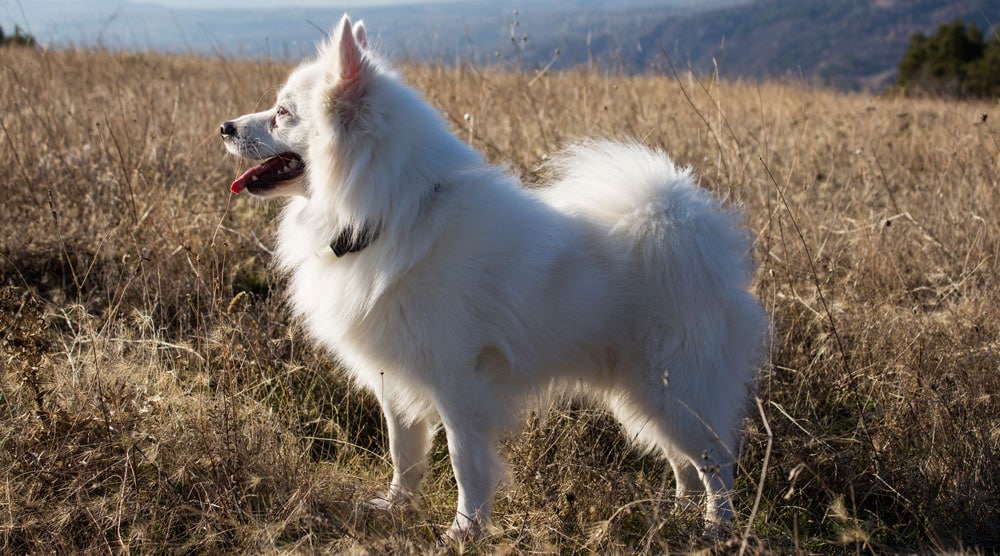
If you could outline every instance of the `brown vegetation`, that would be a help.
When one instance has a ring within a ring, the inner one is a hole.
[[[924,551],[1000,545],[1000,294],[996,261],[1000,251],[1000,133],[992,127],[995,105],[848,95],[791,84],[724,83],[681,75],[627,78],[575,73],[535,76],[409,66],[406,78],[446,113],[461,136],[529,181],[546,154],[584,135],[633,136],[696,168],[705,186],[745,208],[761,265],[757,290],[775,319],[774,352],[760,374],[759,403],[750,405],[737,482],[737,523],[722,541],[702,538],[697,516],[672,511],[669,467],[656,458],[636,456],[610,419],[597,410],[569,405],[506,442],[513,476],[499,494],[494,535],[476,546],[503,551],[615,552],[748,548],[752,552]],[[226,188],[237,169],[216,138],[219,121],[270,104],[289,67],[280,64],[110,53],[3,50],[0,54],[0,173],[6,177],[0,216],[0,552],[25,553],[434,551],[456,495],[439,437],[421,510],[371,516],[355,505],[384,487],[390,473],[378,407],[346,384],[329,355],[313,348],[282,304],[282,280],[268,266],[275,206],[230,198]]]

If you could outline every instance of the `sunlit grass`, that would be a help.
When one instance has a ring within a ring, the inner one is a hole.
[[[795,83],[727,83],[683,74],[627,78],[579,72],[538,76],[425,66],[404,67],[405,78],[445,112],[458,135],[533,185],[545,156],[575,138],[591,135],[634,137],[695,168],[705,186],[745,210],[760,267],[756,289],[775,321],[773,353],[759,376],[759,407],[749,402],[735,498],[739,518],[724,539],[703,538],[697,515],[673,511],[669,465],[631,452],[613,420],[597,409],[568,404],[505,442],[512,478],[499,492],[493,536],[474,545],[484,550],[589,552],[686,551],[715,547],[763,552],[921,551],[1000,546],[1000,373],[1000,296],[998,292],[1000,135],[993,126],[997,105],[840,94]],[[228,196],[237,163],[225,156],[216,132],[221,120],[269,105],[289,66],[155,55],[1,49],[0,54],[0,171],[5,177],[0,223],[2,376],[0,405],[0,551],[18,553],[341,551],[420,552],[438,549],[438,535],[452,515],[455,493],[443,440],[438,438],[420,510],[373,516],[356,505],[385,486],[390,472],[380,414],[373,400],[349,387],[332,357],[312,347],[282,303],[283,279],[268,267],[275,207]],[[774,435],[767,468],[765,418]]]

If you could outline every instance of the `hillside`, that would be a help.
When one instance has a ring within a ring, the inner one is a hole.
[[[991,29],[1000,19],[1000,3],[983,0],[812,0],[805,2],[790,0],[760,0],[750,5],[665,20],[641,31],[639,41],[646,44],[667,43],[674,59],[705,72],[710,72],[716,59],[722,76],[751,78],[790,76],[850,89],[881,89],[890,83],[911,35],[917,32],[932,34],[939,24],[958,19],[977,22],[981,29]],[[632,63],[639,67],[657,63],[654,56],[633,56]],[[646,47],[643,52],[648,53],[656,49]]]
[[[734,497],[736,525],[717,538],[703,537],[698,515],[673,509],[671,471],[661,460],[635,453],[613,421],[598,408],[569,402],[502,443],[513,473],[500,492],[492,535],[467,549],[492,553],[734,552],[742,545],[748,554],[949,552],[990,553],[1000,550],[1000,268],[1000,135],[997,103],[962,103],[844,94],[787,82],[737,83],[669,76],[608,76],[585,71],[531,75],[437,65],[406,65],[405,78],[441,108],[460,136],[531,183],[543,158],[573,138],[590,135],[633,136],[694,168],[705,187],[745,213],[760,268],[753,286],[774,318],[773,348],[748,406]],[[383,423],[374,400],[348,385],[331,355],[318,351],[284,306],[284,279],[269,264],[276,206],[229,195],[228,185],[241,166],[224,155],[218,136],[219,121],[269,104],[289,65],[188,56],[0,49],[0,173],[7,177],[0,220],[0,553],[139,553],[450,553],[438,540],[456,497],[442,435],[437,436],[420,509],[372,515],[356,502],[378,494],[389,476]]]
[[[550,20],[534,22],[528,12],[522,17],[535,43],[529,47],[529,57],[536,65],[548,62],[555,47],[563,52],[560,68],[591,59],[608,68],[620,68],[630,73],[668,70],[662,54],[667,52],[676,67],[689,67],[705,75],[718,70],[722,77],[761,79],[787,76],[847,89],[883,89],[893,81],[897,66],[913,32],[932,34],[939,24],[959,19],[976,22],[981,29],[991,29],[1000,19],[1000,3],[983,0],[808,0],[760,0],[740,5],[686,14],[666,15],[650,8],[593,17],[582,16],[564,19],[560,24]],[[531,33],[532,29],[559,29],[558,34]],[[590,53],[585,47],[589,39]]]
[[[682,0],[632,0],[612,4],[590,0],[567,2],[465,1],[401,6],[257,9],[169,9],[162,6],[107,0],[95,4],[41,0],[24,6],[23,17],[14,18],[44,42],[245,57],[296,59],[311,52],[312,45],[323,36],[326,27],[347,9],[371,23],[384,47],[400,56],[422,61],[463,62],[529,69],[547,67],[561,69],[593,63],[609,71],[632,73],[667,71],[663,51],[680,67],[690,66],[702,75],[719,71],[724,77],[760,79],[789,76],[842,88],[880,90],[889,85],[912,33],[932,33],[939,24],[958,19],[977,22],[983,30],[1000,20],[1000,3],[983,0],[713,0],[705,3]]]

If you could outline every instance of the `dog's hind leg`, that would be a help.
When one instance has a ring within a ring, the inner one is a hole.
[[[636,383],[627,385],[610,400],[610,408],[633,437],[642,444],[651,448],[659,448],[667,457],[675,474],[678,503],[681,507],[705,494],[705,519],[710,525],[726,521],[734,515],[730,499],[733,486],[734,444],[735,430],[739,414],[739,399],[727,399],[721,388],[713,389],[720,399],[707,399],[697,403],[685,395],[687,387],[681,380],[671,380],[670,384]]]
[[[640,392],[619,393],[609,398],[609,407],[634,442],[652,451],[660,451],[665,455],[671,467],[675,479],[676,507],[681,510],[687,510],[699,507],[706,492],[706,486],[698,467],[688,451],[676,448],[673,439],[676,435],[673,414],[667,407],[674,404],[664,398],[663,394],[653,394],[660,385],[653,385],[651,389],[644,389]]]
[[[734,516],[732,500],[739,424],[744,414],[753,378],[756,360],[763,344],[768,327],[767,318],[754,297],[744,291],[730,298],[724,309],[725,325],[709,327],[725,334],[703,333],[695,335],[689,334],[683,348],[674,352],[670,368],[677,370],[671,374],[678,379],[670,381],[674,425],[672,440],[677,449],[686,455],[697,469],[707,494],[706,521],[711,529]]]
[[[414,502],[420,482],[426,472],[426,460],[430,447],[434,428],[427,419],[419,418],[413,421],[407,421],[386,405],[383,409],[386,420],[390,447],[390,453],[393,464],[393,477],[388,491],[384,497],[370,500],[368,505],[384,510],[396,505],[406,505]]]
[[[608,397],[608,406],[633,442],[651,451],[662,451],[668,460],[674,475],[676,485],[675,489],[678,507],[682,508],[695,499],[704,494],[704,486],[696,468],[686,456],[673,449],[667,438],[670,428],[659,422],[662,419],[646,408],[652,404],[638,402],[632,395],[619,393]]]
[[[669,439],[672,451],[687,460],[688,465],[682,467],[689,480],[696,473],[705,494],[705,521],[711,526],[729,521],[734,515],[731,499],[734,482],[735,448],[735,434],[739,413],[739,402],[720,395],[719,400],[705,400],[706,403],[697,404],[692,400],[677,398],[670,401],[666,418],[671,421]]]
[[[668,459],[674,474],[676,486],[676,506],[679,510],[687,511],[700,507],[700,502],[705,492],[704,485],[696,467],[687,457],[678,454],[671,450],[666,450]]]
[[[705,513],[706,523],[711,526],[729,521],[734,515],[731,499],[734,481],[735,449],[735,434],[739,416],[739,400],[727,399],[717,388],[718,400],[707,399],[700,403],[677,396],[669,400],[662,416],[669,422],[666,440],[679,461],[686,460],[686,465],[682,464],[677,466],[685,478],[687,491],[704,491],[706,504]],[[701,488],[695,486],[694,476],[701,482]]]

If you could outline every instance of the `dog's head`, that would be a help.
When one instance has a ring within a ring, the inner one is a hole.
[[[267,110],[242,116],[220,125],[221,136],[227,150],[233,155],[260,162],[235,179],[231,186],[232,193],[248,192],[261,197],[297,195],[308,196],[306,178],[309,143],[321,131],[316,127],[330,124],[328,118],[314,116],[316,112],[335,110],[330,101],[332,93],[349,106],[363,88],[362,73],[372,70],[366,64],[367,37],[362,22],[352,26],[346,14],[335,30],[331,40],[321,47],[319,59],[304,63],[295,69],[277,95],[275,106]]]

